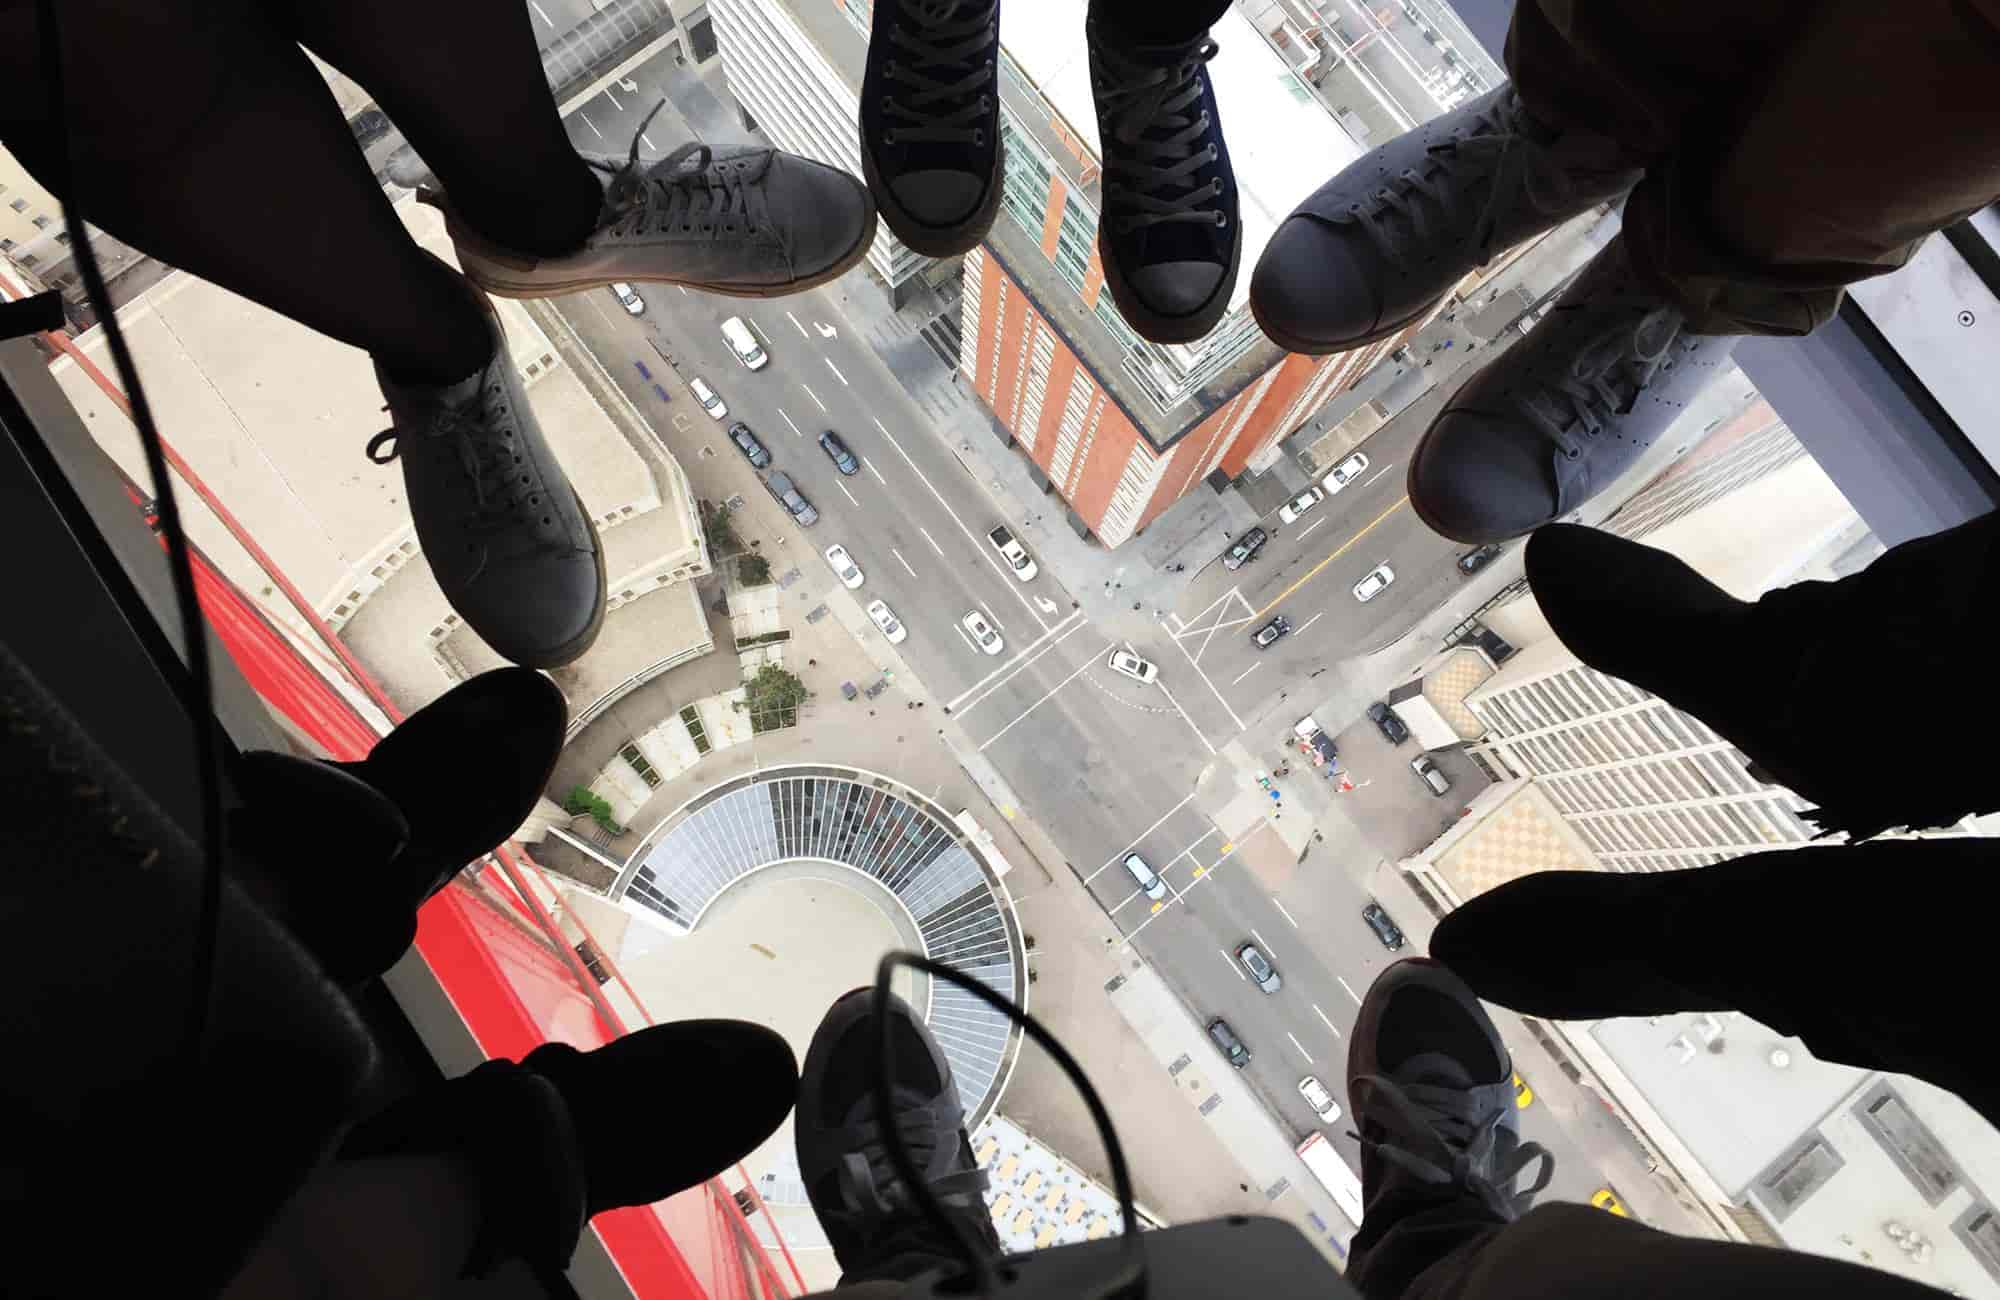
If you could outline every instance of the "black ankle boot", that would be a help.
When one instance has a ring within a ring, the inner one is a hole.
[[[1900,682],[1948,680],[1989,628],[2000,583],[2000,512],[1888,550],[1864,571],[1836,581],[1800,583],[1768,593],[1755,602],[1738,601],[1670,554],[1596,530],[1558,523],[1536,531],[1524,551],[1528,580],[1555,633],[1585,664],[1659,695],[1723,735],[1779,782],[1819,807],[1812,819],[1827,831],[1845,831],[1858,840],[1896,826],[1935,827],[2000,807],[2000,791],[1988,777],[1982,737],[2000,723],[2000,711],[1979,694],[1966,695],[1952,727],[1926,739],[1924,760],[1904,763],[1895,757],[1908,743],[1908,722],[1880,689],[1886,672]]]

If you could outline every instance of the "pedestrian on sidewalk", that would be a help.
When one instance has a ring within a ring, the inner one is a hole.
[[[580,156],[557,115],[525,5],[456,0],[410,5],[393,0],[45,1],[9,5],[10,39],[0,43],[0,140],[66,209],[134,247],[371,355],[392,427],[366,444],[373,461],[401,460],[405,494],[424,556],[452,608],[504,659],[546,669],[572,662],[594,642],[605,610],[603,555],[595,527],[541,431],[490,297],[544,298],[618,282],[659,282],[762,298],[798,292],[836,277],[866,254],[876,228],[873,204],[858,181],[829,167],[771,149],[681,144],[661,159],[641,159],[642,125],[624,156]],[[423,196],[443,213],[460,267],[438,260],[414,242],[372,173],[335,99],[303,46],[364,86],[414,145],[443,187]]]

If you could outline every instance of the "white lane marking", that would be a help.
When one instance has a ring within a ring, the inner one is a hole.
[[[913,579],[917,576],[916,571],[910,566],[908,562],[897,549],[892,547],[891,552],[906,570]]]
[[[648,135],[642,132],[641,137],[649,152],[657,152],[657,148],[650,139]],[[682,288],[682,292],[686,295],[687,291],[684,287],[676,286]]]
[[[992,696],[1009,681],[1060,645],[1070,635],[1086,626],[1081,611],[1077,611],[1050,633],[1045,633],[1018,651],[1014,657],[946,705],[961,718]]]
[[[553,28],[553,22],[540,4],[530,0],[531,6],[546,25]]]
[[[1302,633],[1308,629],[1324,615],[1326,611],[1322,610],[1297,629],[1297,632]]]
[[[781,408],[779,412],[781,416],[791,428],[796,436],[803,437],[802,432],[785,411]]]
[[[877,427],[897,450],[910,468],[960,529],[975,551],[995,570],[1005,585],[1045,633],[1051,626],[1039,615],[1019,588],[1020,584],[1003,568],[990,546],[983,545],[922,470],[918,467],[898,440],[875,418]]]
[[[821,401],[809,386],[801,384],[802,389],[808,394],[823,413],[827,413],[827,409]]]
[[[1194,799],[1195,795],[1191,790],[1183,799],[1171,807],[1150,826],[1123,849],[1117,852],[1101,866],[1084,879],[1086,884],[1097,875],[1110,866],[1119,862],[1150,834],[1182,808]]]
[[[1364,488],[1380,478],[1395,466],[1393,462],[1389,465],[1385,466],[1360,485]]]
[[[1177,639],[1174,643],[1188,661],[1190,666],[1209,688],[1218,701],[1229,715],[1239,731],[1244,730],[1244,724],[1239,716],[1235,713],[1214,683],[1195,661],[1194,657],[1189,654],[1184,644]]]
[[[1247,983],[1248,978],[1241,965],[1224,950],[1218,949],[1225,961],[1238,976]]]
[[[685,296],[691,296],[688,289],[685,286],[679,285],[674,286]]]
[[[1343,977],[1336,976],[1337,981],[1355,1003],[1360,1006],[1361,999],[1347,983]]]
[[[835,376],[845,386],[849,384],[842,373],[830,358],[823,358],[825,363]]]
[[[1217,755],[1217,750],[1178,702],[1162,681],[1155,683],[1176,712],[1190,728],[1212,756]]]
[[[886,481],[877,469],[873,465],[871,461],[864,463],[872,475],[877,479],[878,483],[886,487]]]
[[[967,646],[977,652],[981,653],[977,646],[963,628],[960,624],[954,623],[953,626]]]
[[[927,530],[919,525],[919,531],[925,538],[935,552],[942,558],[945,554],[941,547]]]
[[[1264,665],[1260,662],[1253,665],[1242,673],[1232,680],[1232,686],[1236,685],[1249,675]]]
[[[1308,535],[1322,524],[1327,521],[1328,516],[1322,516],[1300,532],[1296,541],[1303,542]]]
[[[608,329],[612,324],[610,318],[598,304],[596,295],[591,295],[586,300],[590,306],[596,312]]]
[[[840,480],[836,479],[836,485],[853,505],[859,507],[859,502]]]
[[[1250,932],[1267,957],[1275,961],[1276,955],[1266,940],[1252,927]]]
[[[611,94],[611,90],[607,87],[603,92],[606,98],[610,100],[617,109],[622,112],[623,105]]]
[[[1337,1038],[1341,1037],[1340,1032],[1320,1008],[1315,1004],[1311,1004],[1314,1012]]]
[[[1193,861],[1193,850],[1209,838],[1220,836],[1220,830],[1212,826],[1177,853],[1168,859],[1162,874],[1184,856]]]
[[[804,326],[792,312],[788,310],[786,314],[798,330],[802,337],[810,338]]]
[[[586,113],[579,111],[578,116],[581,117],[599,139],[605,139],[604,135],[595,125]]]
[[[1294,928],[1298,928],[1298,923],[1295,919],[1277,898],[1273,897],[1272,900],[1273,905]]]
[[[1294,1035],[1286,1030],[1286,1035],[1294,1047],[1304,1059],[1309,1066],[1314,1064],[1314,1060]]]
[[[1118,910],[1135,899],[1141,897],[1141,891],[1134,889],[1127,895],[1117,903],[1112,906],[1107,910],[1114,913]]]

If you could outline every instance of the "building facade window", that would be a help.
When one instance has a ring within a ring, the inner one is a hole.
[[[1965,1182],[1963,1175],[1936,1137],[1886,1080],[1871,1088],[1853,1108],[1853,1115],[1917,1187],[1930,1206],[1936,1206]]]
[[[1014,125],[1011,119],[1003,113],[1001,123],[1004,157],[1004,172],[1002,206],[1009,216],[1039,244],[1047,207],[1052,173],[1039,151]]]
[[[1088,276],[1089,260],[1095,237],[1096,220],[1072,199],[1066,199],[1059,229],[1054,262],[1058,272],[1066,283],[1080,295],[1084,292]]]

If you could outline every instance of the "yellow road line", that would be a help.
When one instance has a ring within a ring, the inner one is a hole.
[[[1408,504],[1409,497],[1405,495],[1354,534],[1305,574],[1288,587],[1262,609],[1252,616],[1252,620],[1264,619],[1283,601],[1363,538],[1391,515]]]

